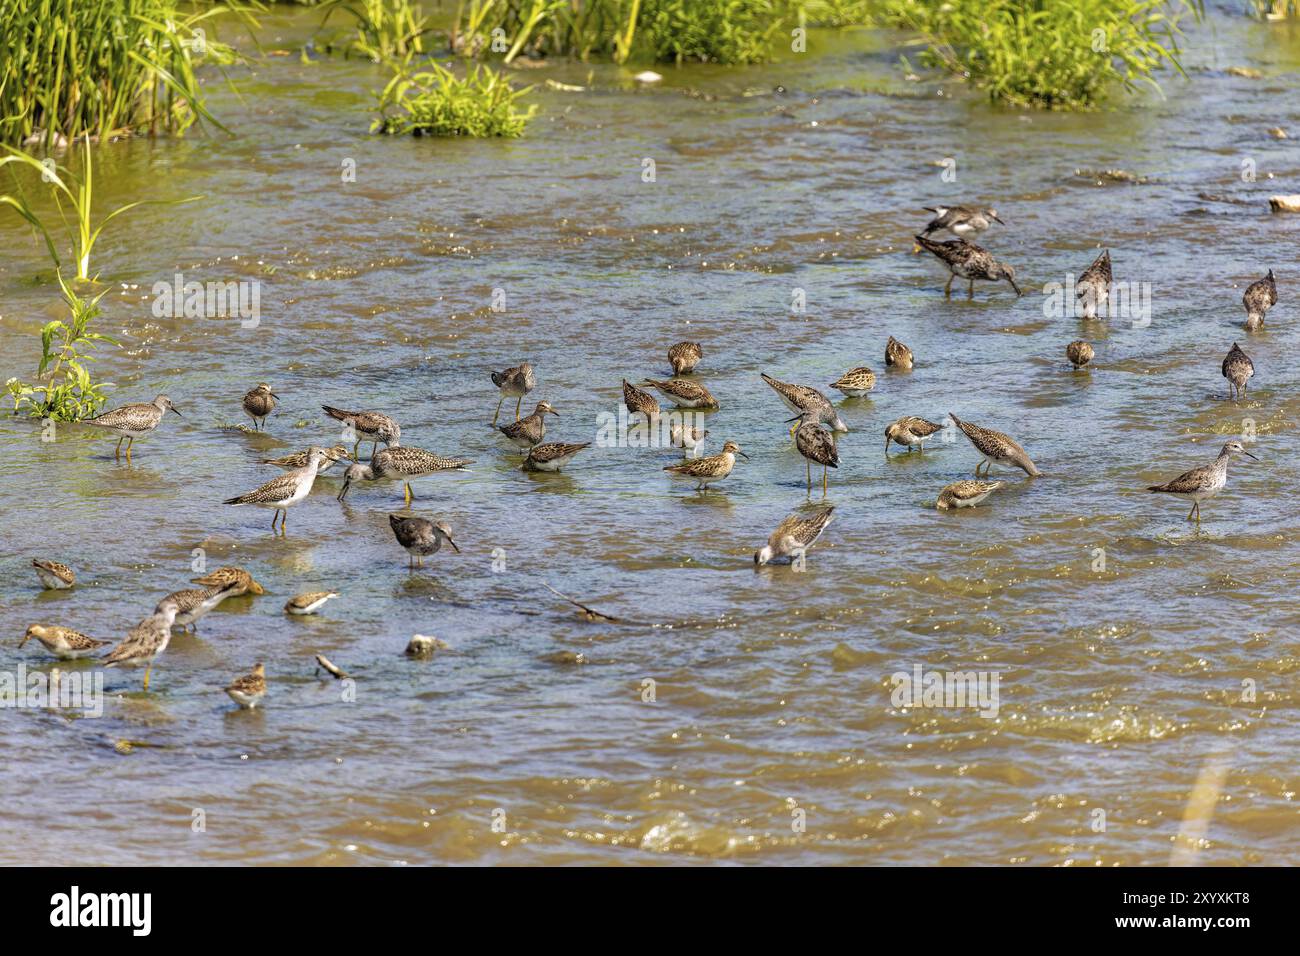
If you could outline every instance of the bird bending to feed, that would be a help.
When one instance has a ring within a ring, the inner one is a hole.
[[[490,372],[493,384],[499,389],[501,395],[492,423],[494,428],[497,423],[501,406],[507,397],[517,397],[516,420],[518,420],[523,397],[535,388],[536,380],[533,367],[530,363],[524,362],[517,366],[508,368],[501,372]]]
[[[444,457],[413,446],[397,446],[384,449],[375,454],[368,463],[357,463],[348,467],[343,485],[337,496],[337,500],[343,500],[354,481],[402,480],[404,484],[405,502],[407,507],[415,497],[409,480],[445,471],[464,471],[469,464],[475,463],[473,459]]]
[[[309,615],[314,613],[330,599],[338,596],[337,592],[307,592],[293,597],[285,604],[284,609],[286,613],[293,615]]]
[[[41,583],[46,590],[67,589],[73,587],[76,582],[75,574],[71,568],[61,563],[42,559],[32,559],[32,564]]]
[[[1005,225],[994,209],[968,205],[950,206],[922,207],[935,214],[935,218],[931,220],[923,230],[922,235],[926,237],[937,231],[946,230],[958,239],[973,238],[990,227],[992,221]]]
[[[146,666],[143,688],[147,693],[152,664],[165,650],[171,640],[171,628],[179,610],[174,603],[163,601],[159,610],[132,628],[121,642],[110,651],[103,661],[105,667],[121,666],[126,667]]]
[[[980,477],[980,466],[985,465],[985,478],[994,463],[1021,468],[1029,476],[1036,477],[1042,474],[1021,446],[1006,434],[962,421],[950,412],[949,414],[953,421],[966,436],[983,458],[976,466],[976,477]]]
[[[151,432],[158,426],[168,410],[184,418],[166,395],[159,395],[150,403],[124,405],[90,419],[83,420],[82,424],[104,429],[120,436],[115,452],[115,457],[120,457],[122,450],[122,440],[128,440],[125,454],[129,464],[134,440]]]
[[[937,242],[918,235],[916,239],[919,245],[934,254],[950,272],[950,277],[944,291],[946,296],[951,296],[951,285],[954,278],[959,277],[968,280],[968,297],[973,297],[974,280],[991,281],[1007,281],[1019,297],[1024,294],[1014,280],[1015,271],[1011,266],[1000,262],[981,247],[962,239]]]
[[[646,379],[642,384],[656,389],[666,399],[674,403],[677,407],[718,409],[719,403],[703,385],[689,380],[679,379],[660,381]]]
[[[764,373],[760,373],[762,380],[770,386],[779,396],[788,409],[795,412],[796,418],[788,421],[795,421],[804,416],[808,416],[820,423],[828,425],[836,432],[848,432],[848,427],[840,417],[827,397],[817,390],[807,386],[783,382]],[[792,437],[798,426],[794,425],[790,430]]]
[[[267,686],[265,678],[265,671],[263,663],[257,662],[250,673],[236,678],[224,691],[243,708],[254,709],[266,694]]]
[[[945,426],[914,416],[904,416],[885,428],[885,454],[887,458],[891,441],[907,447],[909,451],[916,446],[923,454],[923,443]]]
[[[1094,349],[1089,343],[1083,340],[1077,340],[1068,344],[1066,350],[1067,357],[1076,371],[1087,365],[1094,357]]]
[[[159,602],[155,609],[155,614],[161,614],[165,604],[173,604],[178,608],[173,624],[183,629],[190,628],[197,633],[197,621],[227,598],[232,596],[238,585],[233,581],[221,587],[181,590],[168,595]]]
[[[851,369],[830,385],[848,397],[863,397],[874,387],[876,380],[876,375],[869,367],[862,366]]]
[[[1104,250],[1097,258],[1080,276],[1076,284],[1076,294],[1082,309],[1082,319],[1096,319],[1107,306],[1110,298],[1109,294],[1112,281],[1112,269],[1110,256],[1108,250]]]
[[[238,597],[246,594],[261,595],[266,593],[262,585],[255,581],[249,572],[241,568],[233,566],[222,566],[211,572],[191,580],[192,583],[223,589],[230,584],[234,585],[227,597]]]
[[[1244,397],[1246,393],[1248,380],[1254,375],[1254,368],[1252,360],[1240,348],[1238,344],[1234,342],[1233,346],[1222,362],[1222,374],[1229,382],[1233,390],[1230,398]]]
[[[310,449],[305,449],[280,458],[259,459],[259,463],[272,465],[287,470],[305,467],[310,457]],[[341,445],[336,445],[325,450],[326,458],[318,469],[318,474],[323,474],[330,470],[337,462],[353,460],[345,446]]]
[[[425,518],[390,514],[389,521],[397,541],[410,555],[408,567],[422,566],[423,558],[437,553],[444,539],[459,554],[459,547],[453,539],[451,530],[445,522],[432,522]]]
[[[805,555],[822,534],[832,519],[833,507],[828,506],[807,517],[794,513],[787,516],[769,536],[768,543],[754,555],[755,565],[760,567],[778,559],[788,557],[793,558]]]
[[[1251,284],[1244,292],[1243,301],[1247,314],[1245,329],[1254,332],[1263,326],[1266,313],[1277,301],[1277,293],[1273,271],[1270,269],[1266,277]]]
[[[684,423],[675,423],[670,426],[670,444],[674,447],[692,451],[700,447],[710,432],[698,426],[689,426]]]
[[[572,444],[564,443],[549,443],[536,445],[529,452],[523,463],[523,469],[533,471],[558,472],[566,465],[582,450],[590,446],[590,442]]]
[[[668,355],[669,361],[672,367],[674,376],[692,372],[696,368],[702,357],[702,349],[698,343],[688,341],[675,344],[669,348]]]
[[[1258,462],[1258,458],[1245,450],[1241,442],[1236,440],[1225,443],[1218,456],[1211,464],[1195,468],[1164,484],[1148,486],[1149,491],[1173,494],[1195,502],[1186,519],[1200,521],[1200,503],[1217,495],[1226,485],[1228,464],[1233,455],[1243,454]]]
[[[55,625],[46,626],[34,624],[28,627],[23,638],[18,645],[20,649],[30,640],[34,638],[59,659],[70,660],[86,657],[110,642],[97,640],[72,629]]]
[[[362,441],[372,441],[371,456],[377,451],[378,443],[382,442],[389,447],[400,445],[401,429],[397,422],[389,416],[374,411],[358,412],[350,412],[329,406],[322,405],[322,409],[331,417],[348,425],[356,439],[352,454],[353,460],[359,460],[359,447]]]
[[[264,427],[265,419],[273,410],[279,400],[279,396],[275,394],[267,383],[260,383],[244,395],[242,403],[243,409],[253,420],[255,429],[259,430]]]
[[[545,415],[550,414],[559,417],[557,413],[547,401],[537,402],[534,412],[528,416],[497,427],[500,432],[513,444],[521,448],[526,449],[542,442],[545,435]]]
[[[658,420],[661,410],[657,400],[647,392],[637,388],[624,379],[623,384],[624,403],[630,414],[635,415],[640,414],[645,416],[648,423],[653,423]]]
[[[718,455],[685,460],[680,463],[668,466],[663,469],[672,480],[692,481],[696,482],[695,490],[702,491],[711,483],[725,479],[734,468],[736,455],[749,459],[735,442],[727,441]]]
[[[885,366],[910,371],[913,367],[913,354],[910,348],[890,335],[886,345],[885,356]]]
[[[276,520],[283,513],[279,528],[283,535],[287,518],[287,509],[307,497],[313,485],[320,465],[326,458],[325,449],[312,446],[308,464],[301,468],[290,470],[266,483],[253,491],[224,501],[223,503],[233,505],[251,505],[274,509],[272,531],[276,526]]]
[[[936,509],[941,510],[975,507],[996,490],[1006,485],[1005,481],[984,482],[973,480],[963,480],[949,484],[943,488],[936,502]]]
[[[811,492],[812,483],[811,472],[811,464],[816,463],[823,464],[823,496],[827,494],[828,482],[827,476],[829,466],[838,468],[839,458],[833,435],[810,417],[804,417],[795,432],[795,442],[797,450],[806,460],[807,491]]]

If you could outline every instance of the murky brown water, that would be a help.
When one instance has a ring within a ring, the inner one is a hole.
[[[230,601],[172,644],[142,696],[139,673],[108,671],[105,715],[80,720],[49,711],[1,710],[3,862],[478,863],[657,862],[1159,864],[1168,860],[1190,790],[1207,760],[1226,752],[1226,781],[1198,861],[1288,863],[1300,847],[1296,771],[1300,526],[1284,492],[1296,484],[1297,217],[1269,216],[1266,196],[1300,190],[1296,141],[1270,138],[1272,125],[1300,134],[1300,32],[1216,14],[1195,36],[1190,82],[1168,82],[1168,101],[1088,116],[1001,112],[949,84],[905,84],[882,37],[844,33],[824,55],[755,69],[669,68],[661,88],[633,89],[630,70],[558,64],[527,75],[593,87],[582,94],[538,88],[543,113],[519,142],[371,139],[366,108],[383,75],[369,64],[277,58],[234,74],[245,102],[213,84],[213,107],[240,135],[121,143],[98,152],[103,208],[144,196],[205,195],[201,204],[133,213],[109,227],[94,266],[121,287],[106,298],[107,326],[125,342],[99,365],[122,402],[167,392],[186,415],[138,443],[133,468],[113,462],[111,442],[71,426],[51,445],[25,420],[0,420],[5,559],[0,565],[0,669],[49,662],[16,638],[37,619],[116,639],[189,576],[192,549],[251,568],[272,594]],[[592,447],[561,476],[527,476],[486,424],[497,398],[486,373],[529,358],[558,412],[548,438],[593,441],[600,413],[617,411],[622,377],[665,376],[664,349],[684,337],[705,343],[700,377],[723,403],[708,419],[713,450],[732,437],[753,457],[704,497],[666,481],[667,450]],[[472,473],[419,480],[416,511],[448,519],[465,553],[437,555],[412,575],[386,524],[401,488],[363,485],[340,507],[327,477],[274,539],[267,515],[218,503],[268,477],[255,458],[336,438],[320,403],[390,410],[409,444],[477,459]],[[783,515],[808,503],[782,408],[757,373],[821,386],[860,363],[881,373],[871,399],[840,404],[849,427],[828,496],[837,514],[802,575],[785,566],[755,571],[750,557]],[[978,460],[964,440],[884,460],[882,428],[905,413],[941,420],[947,411],[1018,436],[1046,475],[1010,484],[973,513],[938,514],[933,497]],[[985,243],[1017,267],[1023,300],[1003,286],[944,301],[938,263],[907,252],[928,203],[989,197],[1006,221]],[[59,312],[42,251],[9,217],[0,218],[0,379],[33,372],[38,326]],[[1116,278],[1151,284],[1151,324],[1099,327],[1043,316],[1043,285],[1084,269],[1102,243],[1113,252]],[[147,292],[179,270],[189,279],[260,279],[262,324],[153,317]],[[1210,458],[1249,418],[1259,436],[1195,534],[1182,505],[1141,490]],[[890,675],[914,667],[998,675],[997,718],[966,709],[892,707]],[[266,379],[285,400],[264,436],[223,432],[245,390]],[[1274,267],[1282,296],[1262,335],[1241,331],[1243,285]],[[220,687],[264,659],[272,682],[264,712],[235,712]],[[1226,402],[1218,364],[1236,339],[1256,362],[1248,401]],[[31,555],[71,562],[84,583],[71,593],[36,591]],[[266,44],[297,47],[315,16],[282,12],[267,19]],[[343,594],[312,619],[279,612],[289,595],[323,587]],[[608,613],[657,627],[584,623],[543,582]],[[915,349],[915,372],[884,375],[882,346],[891,333]],[[355,703],[312,670],[320,652],[357,676]],[[400,654],[412,633],[439,635],[452,649],[422,663]],[[1091,373],[1071,374],[1063,347],[1083,334],[1098,348]],[[1075,172],[1116,168],[1150,179],[1138,186]],[[1225,75],[1231,65],[1258,66],[1264,80]],[[942,158],[957,157],[957,183],[940,180]],[[793,290],[806,290],[807,313],[791,315]],[[1258,182],[1241,181],[1242,158],[1256,161]]]

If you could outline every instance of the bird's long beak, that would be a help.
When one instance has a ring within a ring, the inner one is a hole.
[[[749,456],[742,451],[738,451],[735,453],[748,460],[750,460]]]
[[[1007,281],[1008,281],[1015,291],[1018,297],[1024,296],[1022,291],[1013,278],[1008,277]]]
[[[548,409],[549,413],[556,416],[557,417],[559,417],[559,413],[553,409]]]
[[[1005,222],[996,215],[993,215],[990,217],[1000,224],[1005,225]]]
[[[887,456],[888,453],[889,446],[892,439],[886,434],[885,440],[884,451]]]
[[[281,400],[279,396],[273,392],[270,393],[270,395],[278,401]]]
[[[449,537],[447,539],[449,544],[452,546],[456,553],[460,553],[460,549],[454,540]]]
[[[185,417],[173,406],[171,406],[169,410],[181,417]]]
[[[1261,460],[1249,452],[1243,449],[1243,453],[1254,460],[1258,461]]]
[[[345,481],[341,488],[339,493],[337,496],[337,500],[342,501],[345,497],[350,486],[350,479],[345,479]]]

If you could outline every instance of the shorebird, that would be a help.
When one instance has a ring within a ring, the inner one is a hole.
[[[710,431],[696,426],[688,426],[683,423],[675,423],[670,426],[670,444],[674,447],[689,451],[693,451],[701,446]]]
[[[545,436],[545,415],[550,414],[559,417],[558,414],[546,400],[537,403],[533,413],[503,426],[497,426],[498,430],[513,444],[520,448],[527,449],[542,442]]]
[[[451,530],[445,522],[436,523],[420,517],[412,517],[390,514],[389,521],[397,541],[410,554],[409,567],[422,566],[423,558],[438,552],[444,539],[459,554],[459,548],[453,539]]]
[[[862,366],[851,369],[834,382],[829,386],[836,389],[849,397],[864,397],[874,387],[876,380],[876,375],[869,367]]]
[[[887,342],[885,353],[885,363],[887,367],[892,367],[904,370],[911,370],[913,366],[913,353],[909,347],[890,336]]]
[[[305,467],[310,457],[310,449],[305,449],[279,458],[259,459],[260,463],[273,465],[282,469],[289,470]],[[338,462],[352,460],[351,456],[344,445],[336,445],[325,450],[326,458],[318,469],[318,474],[323,474],[328,471]]]
[[[549,443],[536,445],[529,452],[522,466],[525,470],[531,470],[551,472],[558,472],[566,465],[582,450],[590,446],[590,442],[573,444],[559,443]]]
[[[975,206],[960,205],[951,207],[940,206],[923,208],[935,214],[935,218],[923,229],[922,235],[926,237],[937,231],[946,230],[958,239],[973,238],[990,227],[992,221],[1005,225],[994,209]]]
[[[155,614],[161,614],[165,604],[175,604],[177,611],[173,624],[184,629],[189,628],[197,632],[197,621],[228,597],[232,596],[238,585],[233,581],[221,587],[181,590],[168,595],[155,607]]]
[[[1004,486],[1006,482],[1002,481],[984,482],[972,480],[962,480],[950,484],[943,488],[936,502],[936,509],[941,510],[967,508],[976,506],[996,490]]]
[[[1222,362],[1222,374],[1229,382],[1234,392],[1228,398],[1245,397],[1248,381],[1254,374],[1253,362],[1240,348],[1238,344],[1234,342],[1233,346]]]
[[[268,383],[260,383],[244,395],[242,403],[243,409],[253,420],[256,431],[264,426],[265,419],[273,410],[279,398],[271,389]]]
[[[1096,319],[1109,302],[1109,292],[1112,281],[1112,272],[1111,261],[1108,250],[1104,250],[1097,258],[1080,276],[1076,284],[1076,294],[1083,308],[1082,319]]]
[[[786,517],[769,536],[768,543],[754,555],[755,565],[760,567],[783,557],[797,557],[805,554],[818,539],[831,521],[833,508],[828,506],[807,517],[794,513]]]
[[[72,588],[76,582],[75,574],[71,568],[61,563],[42,559],[32,559],[32,564],[40,581],[45,589],[65,589]]]
[[[372,442],[371,457],[377,450],[377,445],[381,442],[390,448],[400,443],[401,430],[399,424],[389,416],[374,411],[358,412],[349,412],[325,405],[321,407],[329,416],[350,426],[352,432],[356,439],[351,457],[355,460],[359,460],[359,446],[363,440]]]
[[[656,399],[649,393],[635,387],[624,379],[622,384],[625,406],[631,415],[641,414],[645,416],[649,425],[657,421],[661,413],[660,407]]]
[[[811,475],[811,463],[823,464],[823,496],[827,495],[828,483],[827,475],[829,466],[838,468],[839,458],[833,434],[822,427],[818,422],[809,416],[804,416],[795,432],[795,442],[797,450],[806,459],[807,489],[811,493],[812,482]]]
[[[225,589],[227,585],[234,584],[227,597],[238,597],[246,594],[261,595],[266,593],[264,588],[252,578],[251,574],[244,569],[232,566],[223,566],[205,575],[192,579],[191,582],[220,589]]]
[[[1006,280],[1020,297],[1023,293],[1014,280],[1015,271],[1011,266],[1001,263],[988,252],[979,246],[962,239],[939,242],[933,241],[923,236],[915,236],[917,243],[940,259],[951,273],[945,288],[945,295],[950,297],[953,278],[959,277],[968,280],[968,297],[973,298],[973,285],[975,280],[994,281]]]
[[[284,609],[286,613],[293,615],[309,615],[314,613],[330,599],[338,596],[337,592],[307,592],[293,597],[285,604]]]
[[[1266,277],[1249,285],[1243,296],[1243,301],[1247,314],[1245,329],[1254,332],[1263,326],[1266,313],[1277,301],[1277,293],[1273,271],[1270,269]]]
[[[923,443],[945,426],[914,416],[904,416],[885,428],[885,455],[888,459],[889,446],[891,441],[907,447],[909,451],[915,446],[923,452]]]
[[[949,414],[953,421],[966,436],[983,457],[982,461],[976,465],[976,476],[980,477],[980,464],[985,465],[985,477],[994,463],[1021,468],[1027,475],[1035,477],[1042,474],[1021,446],[1004,433],[978,426],[961,420],[951,412]]]
[[[310,457],[308,464],[302,468],[290,470],[266,483],[253,491],[224,501],[225,504],[238,505],[250,504],[255,506],[274,509],[272,531],[276,526],[276,519],[283,513],[279,529],[282,535],[287,519],[287,509],[307,497],[314,483],[320,465],[326,458],[325,450],[318,447],[309,448]]]
[[[749,459],[735,442],[727,441],[719,455],[690,459],[664,468],[671,479],[697,482],[695,490],[702,491],[711,483],[725,479],[734,468],[736,455]]]
[[[492,424],[495,428],[497,423],[501,406],[507,397],[517,397],[516,420],[518,420],[522,398],[537,385],[533,367],[530,363],[524,362],[517,366],[509,368],[501,372],[490,372],[493,384],[499,389],[501,395]]]
[[[77,631],[57,625],[46,626],[35,624],[28,627],[23,638],[17,646],[21,649],[29,640],[34,638],[59,659],[70,660],[88,656],[109,643],[91,638]]]
[[[161,609],[129,630],[127,636],[102,659],[105,667],[121,666],[126,667],[146,666],[143,688],[147,693],[152,664],[165,650],[171,640],[171,628],[179,611],[175,604],[164,601],[160,606]]]
[[[265,678],[265,671],[263,663],[257,662],[250,673],[237,678],[223,690],[243,708],[254,709],[266,694],[267,686]]]
[[[474,463],[472,459],[443,457],[422,449],[411,446],[398,446],[384,449],[375,454],[368,463],[355,463],[346,470],[344,483],[337,496],[337,500],[343,500],[354,481],[399,480],[404,482],[405,502],[408,507],[414,498],[410,480],[444,471],[465,470],[467,465]]]
[[[1083,340],[1077,340],[1068,344],[1066,350],[1067,357],[1076,371],[1091,362],[1095,354],[1093,347],[1087,342]]]
[[[696,368],[702,357],[702,349],[698,343],[688,341],[675,344],[669,348],[668,355],[669,361],[672,367],[674,376],[692,372]]]
[[[647,379],[642,383],[656,389],[666,399],[674,403],[677,407],[718,409],[719,403],[704,386],[692,381],[681,379],[674,379],[667,381],[658,381]]]
[[[787,421],[796,421],[803,416],[813,417],[817,422],[828,425],[836,432],[848,432],[848,428],[825,395],[812,387],[779,381],[764,373],[760,373],[762,380],[770,386],[779,396],[788,409],[796,413],[796,418]],[[798,425],[794,425],[790,430],[792,437]]]
[[[123,439],[128,441],[125,453],[129,464],[134,440],[151,432],[155,429],[169,410],[183,418],[166,395],[158,395],[151,403],[129,404],[112,410],[93,418],[84,420],[82,424],[104,429],[119,435],[119,441],[115,451],[115,458],[121,456]]]
[[[1200,518],[1200,503],[1217,495],[1226,485],[1228,464],[1234,454],[1243,454],[1257,461],[1257,457],[1246,451],[1240,441],[1233,440],[1226,443],[1215,460],[1211,464],[1195,468],[1164,484],[1148,486],[1148,491],[1174,494],[1194,502],[1187,520],[1191,520],[1194,516],[1199,525]]]

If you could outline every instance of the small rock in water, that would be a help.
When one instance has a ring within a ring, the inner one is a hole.
[[[635,75],[634,79],[638,82],[644,84],[653,84],[661,81],[663,77],[655,71],[647,70]]]
[[[1276,139],[1288,139],[1288,134],[1282,127],[1273,127],[1268,130],[1269,135]]]
[[[1269,201],[1272,212],[1300,212],[1300,194],[1293,195],[1282,195],[1270,197]]]
[[[1263,77],[1262,71],[1253,68],[1245,67],[1231,67],[1226,70],[1228,75],[1254,79],[1258,79]]]
[[[420,635],[414,635],[408,644],[405,652],[407,656],[422,658],[432,657],[436,650],[448,650],[451,646],[439,638]]]

